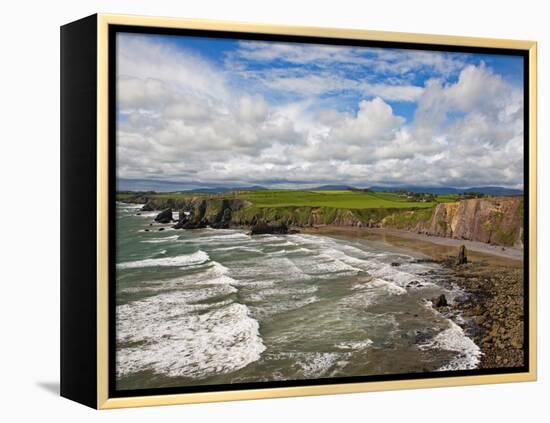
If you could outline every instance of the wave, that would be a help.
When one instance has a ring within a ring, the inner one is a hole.
[[[272,316],[290,311],[299,309],[320,301],[318,296],[313,295],[298,299],[292,299],[285,301],[265,301],[262,297],[250,298],[252,304],[256,299],[257,303],[249,306],[254,316],[261,320],[272,317]]]
[[[157,211],[154,211],[150,212],[140,212],[140,214],[135,214],[135,216],[139,217],[148,218],[155,217],[160,213]]]
[[[143,240],[139,242],[146,243],[160,243],[172,241],[177,240],[179,236],[178,235],[174,235],[172,236],[156,238],[152,238],[147,240]]]
[[[212,249],[211,251],[232,251],[239,250],[251,252],[256,253],[261,253],[263,252],[259,249],[252,247],[251,247],[239,245],[237,246],[221,247]]]
[[[337,348],[347,350],[361,350],[365,349],[369,347],[373,344],[373,341],[367,338],[367,339],[363,341],[349,342],[342,342],[336,345]]]
[[[119,343],[141,343],[139,347],[118,348],[116,356],[117,377],[148,370],[170,377],[189,377],[197,379],[232,372],[258,360],[265,348],[259,333],[259,323],[251,317],[247,306],[237,303],[218,303],[200,313],[196,313],[188,307],[188,299],[180,296],[180,292],[159,295],[117,307],[117,339]]]
[[[141,209],[143,206],[143,204],[129,203],[125,203],[117,201],[116,204],[117,208],[124,210],[125,209]]]
[[[206,252],[200,250],[195,253],[163,258],[152,259],[152,258],[135,261],[117,263],[117,269],[126,269],[152,267],[181,267],[205,263],[210,259]]]
[[[214,235],[202,236],[191,241],[203,243],[206,242],[231,242],[241,240],[246,240],[250,239],[250,236],[244,233],[240,232],[232,232],[218,235]]]
[[[458,354],[448,363],[436,370],[439,371],[456,370],[475,369],[479,363],[482,352],[478,346],[470,338],[466,336],[462,328],[450,320],[448,320],[450,327],[444,330],[435,336],[433,340],[419,347],[422,349],[438,349],[455,352]]]
[[[382,301],[387,299],[392,296],[398,296],[406,294],[407,290],[391,282],[381,279],[375,279],[367,282],[356,284],[350,288],[357,293],[355,293],[340,300],[341,304],[352,307],[365,309]]]

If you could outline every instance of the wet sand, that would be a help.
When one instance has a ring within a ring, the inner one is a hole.
[[[296,228],[303,233],[326,235],[340,235],[380,241],[396,246],[420,252],[436,260],[443,260],[450,256],[456,256],[459,245],[465,245],[470,261],[477,262],[483,261],[491,264],[509,267],[523,267],[523,249],[510,247],[502,247],[479,242],[424,235],[406,231],[380,228],[364,228],[328,225],[320,225],[314,227]]]

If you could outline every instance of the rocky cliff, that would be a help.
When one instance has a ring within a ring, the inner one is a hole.
[[[439,204],[428,213],[424,210],[400,212],[387,216],[380,222],[380,226],[407,230],[429,235],[476,241],[499,245],[523,247],[523,196],[513,197],[491,197],[466,200],[455,202]]]
[[[434,207],[399,209],[382,208],[358,209],[323,207],[257,207],[248,201],[236,198],[225,198],[221,196],[203,196],[179,198],[138,196],[126,199],[125,201],[144,204],[143,210],[159,210],[172,209],[179,212],[180,219],[174,227],[184,229],[193,229],[208,226],[216,228],[225,228],[233,226],[250,227],[262,223],[299,227],[324,225],[395,228],[429,235],[476,241],[506,246],[523,246],[523,197],[487,197],[440,204]]]

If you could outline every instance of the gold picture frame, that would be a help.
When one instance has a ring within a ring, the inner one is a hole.
[[[253,24],[205,20],[101,14],[96,14],[89,24],[91,38],[95,37],[96,86],[95,137],[96,172],[92,177],[97,187],[93,193],[96,209],[94,214],[95,242],[93,269],[95,273],[95,297],[89,301],[97,307],[89,319],[95,319],[95,353],[88,364],[95,370],[95,389],[84,388],[73,381],[79,378],[76,367],[68,365],[64,372],[62,364],[62,395],[99,409],[194,403],[333,394],[485,384],[535,381],[537,377],[537,330],[536,276],[537,268],[537,48],[536,42],[499,39],[373,31],[357,29],[345,29]],[[528,134],[529,156],[528,262],[523,265],[528,267],[528,320],[529,324],[528,361],[528,372],[490,374],[338,384],[278,387],[238,390],[117,397],[109,397],[109,343],[113,341],[109,336],[109,228],[110,223],[109,204],[109,143],[109,84],[113,82],[109,78],[109,26],[138,26],[152,29],[163,28],[217,31],[240,33],[311,37],[350,40],[360,40],[451,46],[522,50],[528,54],[529,70],[528,79],[529,109]],[[67,331],[67,345],[76,342],[68,338],[76,332]],[[76,28],[77,23],[66,25],[67,29]],[[65,315],[67,319],[74,318],[67,309]],[[72,381],[63,387],[63,377]],[[75,352],[68,347],[65,357]],[[68,121],[70,117],[62,114],[62,118]],[[66,248],[71,248],[74,244],[67,243]],[[66,301],[75,301],[69,295]],[[72,393],[86,390],[85,394]],[[62,317],[65,309],[62,303]]]

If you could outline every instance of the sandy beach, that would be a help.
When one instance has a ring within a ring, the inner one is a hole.
[[[464,245],[468,251],[471,261],[488,261],[492,263],[506,266],[521,267],[523,260],[523,249],[511,247],[505,247],[472,241],[432,236],[406,231],[381,228],[367,228],[330,225],[321,225],[312,227],[298,228],[299,232],[323,235],[341,235],[382,241],[400,247],[413,249],[438,260],[445,258],[451,255],[455,255],[459,246]]]

